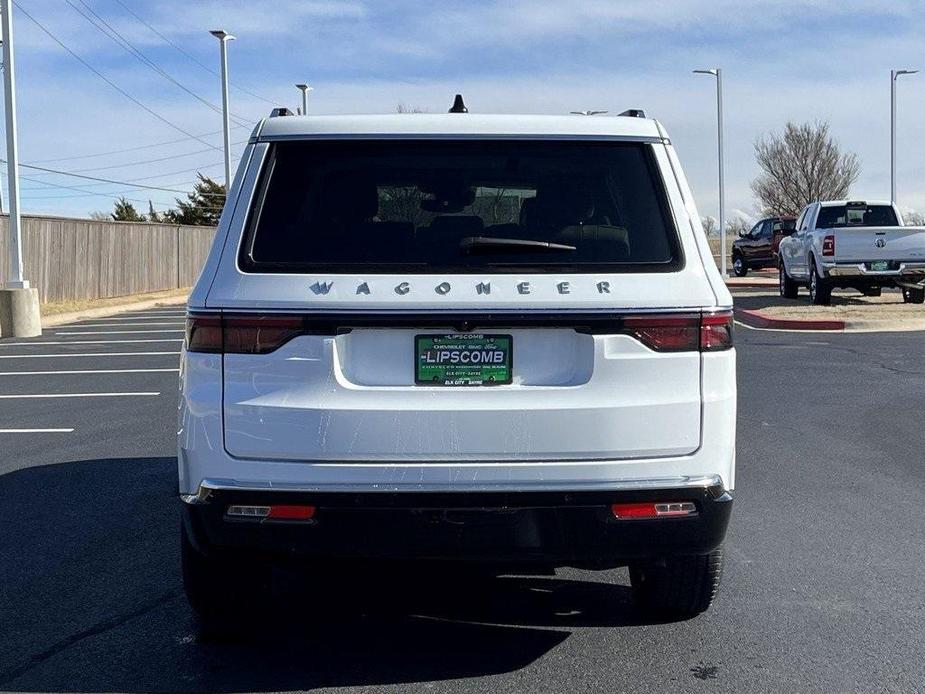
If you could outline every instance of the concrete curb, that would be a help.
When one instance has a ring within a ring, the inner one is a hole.
[[[42,318],[42,327],[52,327],[71,323],[87,319],[107,317],[130,311],[150,309],[160,306],[170,306],[183,305],[187,302],[188,296],[180,296],[136,301],[79,311],[50,315]]]
[[[778,286],[778,281],[763,280],[755,280],[733,281],[726,281],[725,284],[731,290],[741,288],[754,288],[771,289],[776,290]]]
[[[845,321],[835,320],[793,319],[781,319],[770,316],[759,311],[735,308],[734,310],[735,318],[750,327],[789,330],[810,330],[843,331],[847,328]]]
[[[859,332],[898,332],[925,331],[925,319],[885,320],[863,320],[811,319],[775,318],[759,311],[735,308],[734,313],[736,319],[747,326],[760,329],[822,331]]]

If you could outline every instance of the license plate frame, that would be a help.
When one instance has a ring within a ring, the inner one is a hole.
[[[431,333],[415,335],[413,352],[415,385],[446,387],[483,387],[510,385],[513,381],[513,337],[509,334],[485,333]],[[482,363],[481,359],[488,355],[495,360],[497,351],[502,353],[501,362]],[[475,351],[480,353],[478,366],[472,365],[472,355]],[[457,360],[453,361],[452,353],[459,354]],[[464,362],[463,353],[470,355]]]
[[[869,271],[879,272],[890,271],[890,261],[886,260],[878,260],[876,261],[871,261],[868,265]]]

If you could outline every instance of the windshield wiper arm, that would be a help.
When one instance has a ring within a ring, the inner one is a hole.
[[[459,244],[460,252],[464,254],[486,254],[509,253],[538,252],[569,252],[577,250],[576,246],[537,240],[495,237],[464,237]]]

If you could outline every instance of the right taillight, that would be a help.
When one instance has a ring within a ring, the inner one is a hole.
[[[720,351],[730,349],[733,345],[733,329],[734,319],[732,310],[713,313],[705,313],[701,315],[700,336],[700,351],[705,352]]]
[[[733,314],[730,310],[713,313],[693,314],[659,314],[632,316],[625,317],[623,321],[623,330],[653,350],[661,352],[698,351],[708,352],[724,350],[732,347],[733,323]]]
[[[835,235],[826,235],[823,240],[822,247],[822,256],[835,256]]]

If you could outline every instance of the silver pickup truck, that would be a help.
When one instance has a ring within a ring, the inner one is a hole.
[[[796,298],[801,285],[807,286],[812,304],[825,305],[830,303],[832,289],[837,288],[852,288],[870,296],[878,296],[883,287],[898,287],[902,289],[904,302],[921,304],[925,299],[925,227],[904,226],[899,210],[890,202],[842,201],[817,202],[807,205],[798,217],[793,235],[781,241],[779,249],[780,295],[787,298]]]

